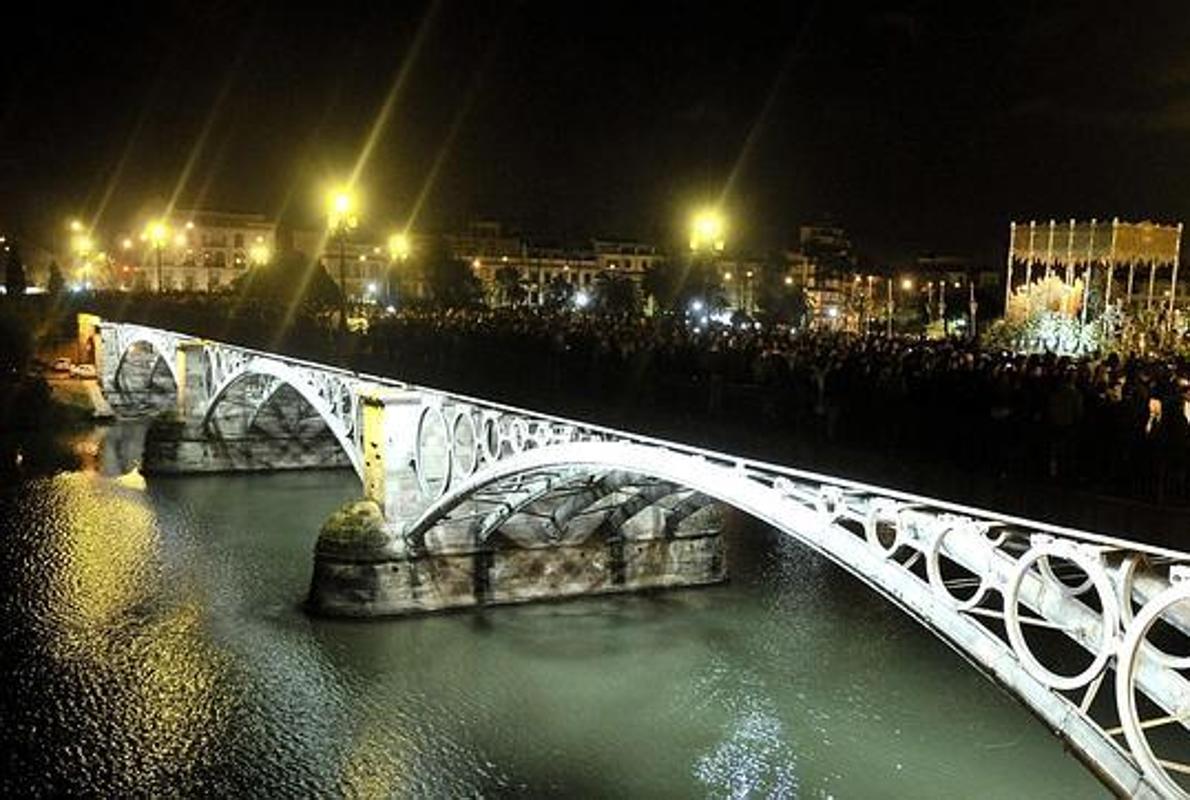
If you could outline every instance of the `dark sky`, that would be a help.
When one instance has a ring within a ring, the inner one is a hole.
[[[571,240],[593,235],[679,237],[690,207],[721,199],[731,217],[733,239],[754,250],[790,244],[798,224],[828,215],[850,229],[862,253],[876,262],[932,251],[1001,259],[1009,219],[1085,216],[1190,220],[1190,14],[1181,3],[923,2],[720,3],[500,2],[275,4],[210,0],[192,5],[93,4],[87,11],[41,2],[23,28],[9,28],[3,49],[4,106],[0,122],[0,227],[44,245],[73,213],[97,220],[100,230],[121,229],[176,194],[178,204],[258,211],[300,222],[316,220],[321,186],[353,169],[391,92],[390,111],[361,170],[368,220],[387,230],[414,214],[417,230],[446,230],[474,217],[497,218],[543,239]]]

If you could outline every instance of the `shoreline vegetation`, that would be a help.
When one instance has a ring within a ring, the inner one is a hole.
[[[31,478],[79,468],[82,462],[71,442],[75,437],[93,424],[91,405],[85,388],[76,380],[57,382],[52,386],[44,374],[42,354],[50,352],[64,340],[65,336],[20,304],[7,301],[0,305],[0,478],[7,483],[13,479]]]

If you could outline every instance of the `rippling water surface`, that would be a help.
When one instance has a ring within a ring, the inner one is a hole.
[[[302,612],[316,530],[333,507],[359,492],[355,478],[343,473],[142,479],[135,469],[139,426],[124,423],[94,436],[94,469],[0,489],[0,794],[346,796],[602,796],[918,798],[1089,798],[1107,794],[1038,722],[907,617],[826,561],[758,526],[736,533],[731,546],[732,582],[716,588],[367,623],[311,619]]]

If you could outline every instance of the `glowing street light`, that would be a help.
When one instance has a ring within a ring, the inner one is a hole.
[[[329,232],[332,237],[337,240],[339,249],[340,323],[340,330],[344,335],[347,331],[345,265],[346,260],[345,243],[348,233],[358,226],[358,201],[353,191],[347,187],[339,187],[327,193],[325,200]]]
[[[389,236],[387,243],[390,259],[394,261],[402,261],[408,258],[410,254],[410,244],[408,235],[403,232],[398,232]]]
[[[725,246],[725,231],[726,225],[723,217],[717,210],[705,209],[696,213],[691,222],[690,249],[695,252],[709,251],[722,252]]]
[[[328,220],[328,226],[332,231],[349,230],[356,228],[358,223],[357,198],[352,190],[346,187],[341,187],[333,190],[326,195],[326,209]]]
[[[269,262],[270,254],[269,248],[261,242],[257,242],[249,248],[249,258],[252,264],[256,266],[264,266]]]
[[[905,291],[909,291],[913,289],[913,282],[911,278],[906,277],[902,279],[901,284],[901,288]]]
[[[75,258],[75,276],[82,281],[89,281],[92,254],[95,249],[95,243],[91,236],[82,232],[77,232],[71,235],[70,246]],[[72,230],[76,227],[72,224]]]
[[[578,309],[584,309],[590,304],[590,296],[585,290],[579,290],[575,295],[574,301],[575,305]]]

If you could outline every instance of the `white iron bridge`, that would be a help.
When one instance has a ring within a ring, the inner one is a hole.
[[[302,360],[142,326],[81,319],[80,335],[94,344],[103,390],[114,390],[129,352],[150,351],[159,355],[177,388],[178,411],[211,432],[231,394],[263,407],[282,386],[298,392],[342,447],[369,497],[379,502],[393,530],[414,548],[434,525],[452,521],[486,529],[554,489],[614,474],[677,485],[751,515],[837,563],[942,639],[973,666],[1020,700],[1117,794],[1131,798],[1189,797],[1190,777],[1190,553],[1052,525],[562,418]],[[1057,636],[1063,656],[1037,643]],[[636,496],[637,508],[655,498]]]

